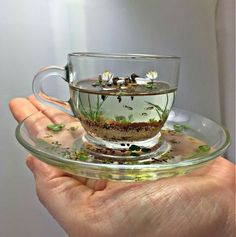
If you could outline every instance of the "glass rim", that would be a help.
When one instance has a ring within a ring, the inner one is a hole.
[[[124,53],[110,53],[92,52],[73,52],[68,54],[69,57],[82,57],[101,58],[108,58],[113,59],[111,58],[118,59],[144,59],[148,60],[165,59],[173,59],[180,60],[181,58],[181,57],[170,55],[146,54],[142,54]]]

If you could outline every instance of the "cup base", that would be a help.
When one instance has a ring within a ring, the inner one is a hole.
[[[103,159],[117,161],[136,161],[134,160],[140,161],[140,160],[144,161],[149,160],[153,158],[157,159],[167,153],[171,149],[171,145],[162,138],[159,132],[155,137],[142,141],[127,141],[121,142],[123,141],[115,142],[107,141],[97,138],[93,137],[88,134],[85,134],[82,139],[83,139],[84,149],[90,154],[99,159]]]

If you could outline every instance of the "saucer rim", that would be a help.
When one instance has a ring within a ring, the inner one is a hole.
[[[140,169],[150,170],[154,169],[159,171],[163,171],[181,168],[195,166],[200,165],[209,161],[223,154],[230,145],[230,135],[227,129],[218,123],[213,120],[201,115],[190,111],[177,108],[173,107],[171,111],[175,112],[176,111],[183,113],[187,113],[192,115],[197,115],[214,123],[222,129],[226,138],[223,144],[216,150],[209,154],[203,155],[190,160],[178,161],[180,162],[165,164],[167,163],[155,164],[157,163],[147,164],[108,164],[100,163],[102,164],[95,163],[91,163],[83,161],[72,160],[63,158],[50,153],[44,150],[36,148],[31,145],[25,140],[21,134],[21,129],[24,125],[25,121],[30,117],[38,113],[43,113],[43,111],[38,111],[28,116],[22,121],[18,124],[15,131],[15,135],[18,142],[31,153],[32,153],[41,159],[42,156],[55,162],[59,162],[64,165],[69,165],[67,166],[76,165],[81,167],[81,168],[85,167],[86,169],[91,168],[95,170],[103,168],[111,169],[112,171],[125,170],[142,170]]]

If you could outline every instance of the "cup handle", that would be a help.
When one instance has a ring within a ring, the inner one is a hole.
[[[73,114],[71,110],[65,108],[65,105],[68,105],[69,101],[63,101],[55,98],[51,98],[45,93],[44,93],[42,85],[44,80],[50,77],[51,76],[56,76],[63,79],[64,80],[68,83],[68,79],[66,78],[67,70],[66,72],[66,67],[53,66],[49,66],[41,69],[35,76],[33,80],[32,86],[33,92],[35,96],[40,102],[44,104],[60,110],[68,114],[73,116]]]

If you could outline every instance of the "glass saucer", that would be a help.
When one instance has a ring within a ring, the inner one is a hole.
[[[16,137],[20,144],[28,150],[33,155],[44,162],[57,167],[67,172],[72,174],[89,178],[128,181],[156,180],[161,178],[179,175],[187,173],[198,167],[205,165],[215,158],[223,154],[229,145],[230,141],[230,137],[228,131],[214,121],[194,113],[180,109],[175,108],[171,111],[166,123],[161,132],[161,139],[170,146],[169,151],[156,157],[151,157],[145,160],[137,159],[139,152],[145,152],[145,147],[135,146],[130,150],[133,155],[134,151],[134,160],[130,159],[118,160],[104,159],[104,156],[99,157],[91,152],[87,154],[84,138],[84,131],[78,120],[73,119],[69,122],[66,121],[62,123],[61,130],[56,132],[51,130],[46,126],[49,124],[43,124],[44,111],[34,113],[18,125],[16,129]],[[90,146],[89,151],[94,150]],[[105,155],[109,158],[109,152]],[[111,155],[115,152],[111,150]]]

